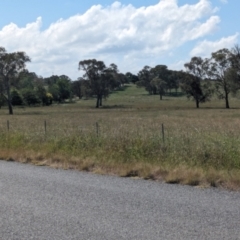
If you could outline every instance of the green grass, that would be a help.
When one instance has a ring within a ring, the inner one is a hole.
[[[116,174],[123,176],[137,176],[149,179],[162,179],[170,183],[180,183],[192,185],[200,185],[223,186],[234,189],[240,187],[240,112],[238,99],[231,99],[230,103],[234,109],[224,109],[224,102],[216,99],[200,106],[200,110],[195,108],[194,102],[187,100],[185,96],[177,97],[166,96],[163,101],[159,101],[159,96],[149,96],[144,89],[137,88],[133,85],[127,85],[125,91],[115,91],[103,104],[103,108],[95,110],[95,100],[80,100],[73,104],[54,105],[49,107],[14,108],[14,116],[8,116],[6,108],[0,109],[0,158],[25,162],[30,162],[40,165],[51,165],[56,167],[73,168],[101,173]],[[161,125],[164,124],[165,137],[163,142]],[[45,134],[44,122],[48,122]],[[7,129],[7,120],[10,124],[10,130]],[[97,135],[96,121],[99,127]]]

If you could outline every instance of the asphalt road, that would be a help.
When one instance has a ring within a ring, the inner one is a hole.
[[[229,239],[233,240],[240,239],[240,193],[214,189],[202,189],[185,186],[164,184],[157,182],[97,175],[69,170],[59,170],[46,167],[39,167],[11,162],[0,161],[0,240],[40,239],[49,240],[74,239],[109,240],[134,239],[139,240],[164,239]]]

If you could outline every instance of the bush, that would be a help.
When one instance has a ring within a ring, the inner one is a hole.
[[[41,102],[41,101],[37,95],[37,94],[34,90],[26,89],[22,91],[22,93],[24,101],[27,105],[33,105],[40,104]]]
[[[17,90],[13,90],[11,93],[11,98],[12,96],[11,102],[13,106],[16,106],[23,105],[23,99],[21,95]]]

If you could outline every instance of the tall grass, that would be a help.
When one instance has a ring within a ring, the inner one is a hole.
[[[64,153],[75,157],[82,156],[97,156],[100,160],[109,159],[112,161],[129,162],[143,162],[176,165],[186,164],[190,166],[213,167],[216,169],[240,169],[240,136],[235,132],[229,132],[216,126],[212,125],[212,129],[208,130],[195,125],[184,128],[174,128],[174,126],[169,126],[165,123],[165,141],[163,142],[160,124],[148,122],[141,126],[137,124],[135,126],[128,122],[122,123],[121,120],[115,121],[113,119],[111,123],[110,119],[107,123],[101,122],[98,136],[94,125],[83,128],[77,128],[71,127],[67,128],[56,126],[52,129],[48,129],[46,133],[37,126],[32,128],[28,127],[24,132],[17,129],[1,134],[0,141],[1,148],[15,149],[19,148],[28,149],[37,149],[51,153]],[[135,123],[139,123],[136,119]]]

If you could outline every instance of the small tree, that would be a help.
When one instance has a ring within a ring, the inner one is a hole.
[[[60,93],[59,86],[57,84],[53,84],[49,86],[48,90],[51,95],[52,95],[53,101],[61,102],[60,101]]]
[[[39,78],[35,72],[30,72],[26,69],[23,70],[23,71],[19,73],[17,81],[14,86],[16,88],[19,90],[22,89],[34,89],[35,85],[38,81]]]
[[[161,100],[163,99],[163,95],[164,95],[166,91],[167,83],[163,80],[159,78],[155,77],[157,78],[155,78],[151,81],[151,85],[155,88],[156,88]]]
[[[47,100],[46,104],[47,106],[52,104],[53,98],[52,94],[48,92],[46,94],[46,102]]]
[[[123,83],[124,85],[124,80],[119,72],[118,68],[116,64],[112,63],[108,68],[107,71],[109,75],[109,83],[110,91],[113,91],[120,88],[122,85]]]
[[[33,89],[36,94],[37,98],[40,99],[43,106],[45,105],[49,105],[48,102],[46,86],[45,87],[43,78],[39,77],[37,77],[34,82],[34,89]]]
[[[179,85],[178,72],[173,70],[168,70],[168,73],[166,81],[167,87],[166,85],[167,90],[171,92],[172,89],[174,89],[177,94],[177,91],[179,87]]]
[[[181,86],[182,90],[186,93],[188,98],[192,97],[195,101],[196,103],[196,107],[199,108],[199,103],[203,103],[210,100],[213,90],[211,89],[211,85],[207,79],[208,68],[209,64],[208,66],[209,61],[206,59],[204,60],[200,57],[192,57],[190,62],[184,64],[185,67],[187,71],[187,73],[182,75],[183,76]]]
[[[140,71],[139,71],[138,75],[139,81],[137,82],[136,83],[138,87],[144,87],[146,91],[150,94],[156,94],[157,92],[156,88],[151,83],[152,80],[155,76],[151,70],[151,67],[147,66],[146,66]]]
[[[72,92],[71,91],[71,82],[70,78],[65,75],[61,75],[57,81],[57,83],[59,91],[59,101],[62,102],[69,98],[70,98]]]
[[[175,88],[176,90],[177,79],[174,73],[174,71],[168,69],[166,65],[156,65],[155,67],[151,69],[152,75],[154,78],[159,79],[162,81],[158,81],[160,85],[158,87],[158,94],[159,92],[159,88],[161,91],[161,96],[163,96],[167,91],[168,90],[172,90],[170,89]],[[161,98],[162,100],[162,97]]]
[[[23,98],[25,103],[30,106],[30,105],[34,105],[39,104],[41,103],[41,99],[37,96],[37,94],[34,90],[28,89],[23,89],[22,92]]]
[[[184,73],[182,72],[181,84],[180,84],[182,91],[186,93],[188,99],[192,98],[195,102],[196,104],[196,108],[199,108],[199,104],[204,102],[209,101],[212,93],[212,91],[209,87],[209,83],[205,82],[201,84],[201,82],[200,78],[196,76],[189,73]]]

